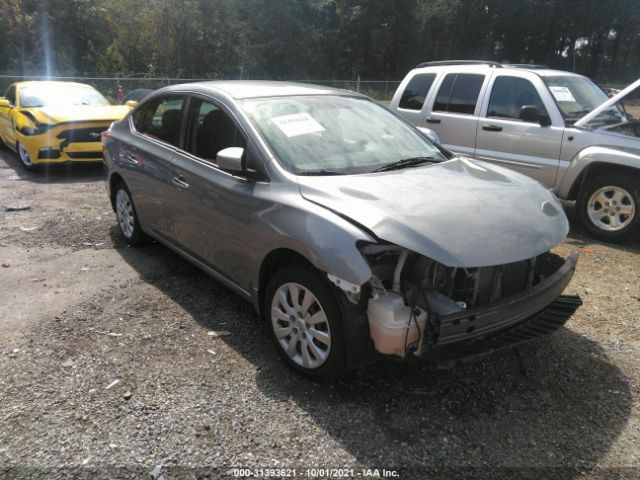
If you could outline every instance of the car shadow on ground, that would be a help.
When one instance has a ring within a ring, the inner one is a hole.
[[[279,358],[258,316],[249,304],[165,247],[155,244],[142,248],[117,248],[123,259],[140,273],[141,278],[172,299],[205,329],[217,329],[216,312],[225,311],[226,327],[233,335],[220,339],[257,367],[257,388],[268,397],[283,402],[293,401],[322,429],[359,463],[374,468],[399,468],[403,478],[577,478],[597,467],[626,425],[632,408],[630,385],[623,373],[611,363],[599,344],[573,332],[570,325],[552,336],[495,353],[473,364],[465,364],[450,370],[438,370],[425,364],[388,361],[350,374],[334,382],[321,384],[304,379],[289,371]],[[113,226],[110,234],[115,241],[119,234]]]
[[[5,148],[0,151],[0,167],[10,168],[14,170],[16,175],[20,180],[24,180],[40,184],[53,184],[76,183],[95,181],[102,181],[105,177],[103,162],[50,164],[40,165],[33,171],[27,171],[22,165],[16,153],[7,148]]]

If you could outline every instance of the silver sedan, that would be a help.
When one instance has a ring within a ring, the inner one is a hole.
[[[103,134],[108,191],[122,234],[132,246],[153,239],[168,246],[251,302],[270,327],[274,345],[291,368],[312,378],[328,379],[387,356],[405,359],[417,356],[437,362],[450,362],[553,332],[564,324],[580,304],[579,298],[561,295],[575,269],[576,255],[563,259],[549,252],[568,232],[568,221],[557,198],[537,182],[510,170],[454,155],[429,141],[428,136],[374,101],[356,93],[319,86],[278,82],[224,81],[170,86],[150,94],[134,111]]]

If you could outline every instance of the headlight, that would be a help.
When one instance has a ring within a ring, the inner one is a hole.
[[[17,129],[21,133],[28,136],[32,135],[36,135],[44,133],[52,127],[49,125],[39,124],[35,126],[26,125]]]

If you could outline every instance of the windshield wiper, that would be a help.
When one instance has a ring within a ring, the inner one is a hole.
[[[346,173],[342,172],[329,170],[319,169],[321,170],[313,170],[305,171],[297,173],[297,175],[305,176],[324,175],[343,175]]]
[[[423,156],[419,157],[413,157],[404,159],[384,165],[375,169],[371,171],[371,173],[388,171],[417,166],[427,163],[438,162],[439,160],[434,157],[426,157]]]

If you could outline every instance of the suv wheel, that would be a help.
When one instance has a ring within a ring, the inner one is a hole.
[[[628,239],[633,233],[638,232],[640,225],[640,181],[634,177],[624,178],[616,174],[609,174],[600,176],[588,181],[578,196],[577,203],[578,215],[583,225],[594,237],[604,241],[619,241]]]
[[[318,380],[332,379],[345,372],[345,342],[342,315],[333,291],[327,281],[315,270],[298,267],[287,267],[277,272],[269,281],[264,295],[263,310],[271,336],[281,356],[293,370],[306,376]]]
[[[143,244],[147,242],[148,238],[141,228],[133,202],[129,191],[125,184],[121,182],[114,188],[114,202],[118,224],[122,234],[130,245],[135,246]]]

